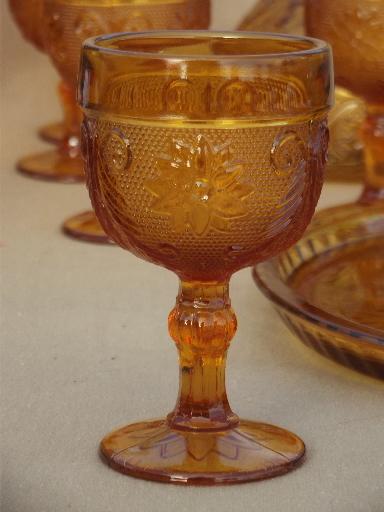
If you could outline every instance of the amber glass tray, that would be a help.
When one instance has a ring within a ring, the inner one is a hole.
[[[329,358],[361,372],[384,379],[384,201],[368,206],[353,204],[325,210],[316,215],[305,235],[297,244],[275,258],[257,265],[254,269],[254,277],[259,288],[274,304],[281,317],[290,329],[303,343]]]

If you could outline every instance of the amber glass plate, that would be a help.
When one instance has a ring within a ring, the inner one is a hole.
[[[316,215],[305,235],[296,245],[273,259],[257,265],[254,269],[254,277],[261,290],[274,304],[283,320],[302,342],[328,357],[346,366],[384,380],[384,201],[370,206],[355,204],[325,210]]]

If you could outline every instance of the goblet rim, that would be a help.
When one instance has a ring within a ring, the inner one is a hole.
[[[83,43],[83,51],[95,51],[109,55],[137,58],[155,59],[163,61],[170,60],[174,62],[198,61],[251,61],[281,59],[291,59],[315,56],[322,54],[331,54],[332,50],[330,45],[324,40],[305,36],[268,32],[234,31],[190,30],[155,30],[157,31],[121,32],[101,35],[86,39]],[[291,51],[285,51],[265,53],[247,53],[243,54],[223,53],[214,53],[206,55],[195,53],[178,54],[154,51],[140,51],[129,49],[120,49],[106,45],[118,41],[125,40],[150,39],[171,39],[180,38],[180,36],[187,37],[194,41],[199,38],[236,39],[260,39],[301,43],[306,43],[312,46],[302,49],[295,49]]]

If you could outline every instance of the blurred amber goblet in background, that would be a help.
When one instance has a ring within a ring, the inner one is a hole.
[[[164,419],[133,424],[116,431],[104,438],[101,444],[102,453],[110,465],[119,471],[142,478],[185,484],[213,484],[232,483],[270,477],[290,471],[301,461],[305,450],[303,442],[294,434],[275,426],[239,419],[229,406],[225,386],[226,353],[238,325],[230,304],[229,279],[237,270],[263,260],[288,247],[301,236],[312,216],[321,190],[328,142],[327,115],[332,99],[332,60],[328,44],[307,38],[250,33],[223,33],[190,31],[111,35],[90,40],[84,45],[80,81],[80,101],[84,112],[83,141],[88,187],[95,211],[108,235],[125,249],[150,262],[164,266],[180,277],[180,288],[175,307],[169,317],[169,331],[180,353],[180,391],[175,409]]]
[[[364,171],[362,145],[359,135],[359,129],[365,116],[365,102],[343,87],[337,86],[335,90],[335,104],[329,116],[328,122],[330,134],[329,157],[327,167],[326,178],[336,181],[351,182],[362,182]],[[239,30],[252,31],[262,31],[306,35],[305,19],[305,0],[258,0],[239,26]]]
[[[367,116],[361,130],[361,134],[364,145],[366,170],[365,181],[365,188],[361,201],[370,202],[380,198],[384,199],[384,0],[306,0],[306,21],[308,33],[316,37],[320,37],[330,42],[333,48],[336,83],[347,88],[367,101]]]
[[[89,37],[106,33],[160,29],[175,29],[208,28],[210,19],[210,0],[105,0],[101,2],[97,0],[45,0],[45,20],[44,24],[47,32],[46,45],[53,62],[66,83],[70,84],[74,92],[77,82],[77,77],[81,46],[83,40]],[[100,242],[108,242],[108,238],[92,212],[86,212],[71,218],[65,222],[63,228],[65,233],[84,240]],[[70,160],[66,159],[64,172],[74,174],[80,172],[83,177],[83,163],[79,153],[79,136],[80,124],[78,119],[74,119],[72,130],[72,136],[70,140],[71,156]],[[53,156],[58,159],[61,168],[62,156],[57,151]],[[57,167],[55,172],[62,172]]]
[[[44,51],[44,43],[42,19],[43,5],[43,0],[9,0],[10,9],[17,24],[26,40],[35,45],[39,50]],[[59,84],[59,96],[66,120],[62,122],[55,123],[45,126],[39,130],[40,136],[45,140],[56,143],[62,141],[65,137],[67,131],[68,117],[71,111],[77,108],[75,100],[69,92],[64,83]],[[29,157],[26,161],[28,163]]]

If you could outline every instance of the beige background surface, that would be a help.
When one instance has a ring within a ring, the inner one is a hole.
[[[294,340],[254,285],[248,268],[233,277],[232,297],[239,321],[239,330],[230,352],[228,375],[229,394],[234,408],[242,416],[278,424],[300,434],[308,445],[306,465],[289,475],[269,481],[224,488],[182,488],[132,479],[111,471],[99,461],[96,448],[101,437],[111,429],[136,420],[161,416],[173,407],[177,385],[177,354],[167,335],[166,318],[177,292],[177,279],[168,272],[148,264],[115,247],[102,247],[69,240],[60,234],[59,225],[68,216],[89,207],[84,185],[62,185],[30,180],[14,172],[14,162],[20,156],[47,147],[35,137],[35,127],[60,116],[54,93],[56,75],[46,58],[22,41],[10,20],[5,0],[1,0],[2,39],[1,96],[2,258],[2,350],[1,387],[2,405],[1,512],[216,512],[251,511],[264,512],[384,512],[384,384],[358,375],[317,356]],[[253,1],[217,0],[214,4],[214,27],[233,27]],[[358,187],[326,186],[322,198],[322,207],[355,198]]]

